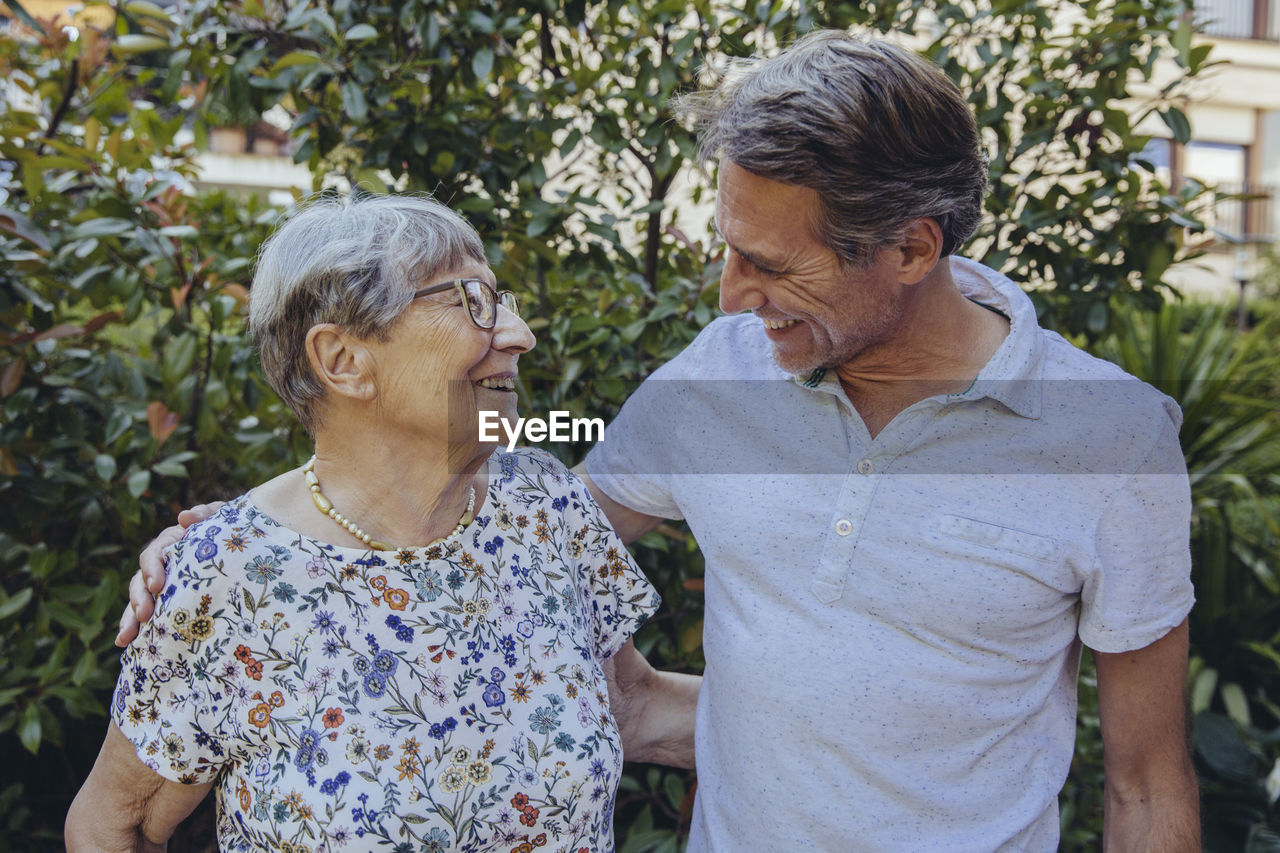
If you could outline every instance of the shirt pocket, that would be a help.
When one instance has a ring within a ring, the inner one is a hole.
[[[869,578],[864,575],[858,589],[865,597],[868,611],[892,625],[937,640],[941,646],[1016,656],[1042,657],[1047,637],[1054,648],[1073,635],[1078,586],[1062,543],[1052,537],[964,516],[941,514],[919,519],[909,532],[903,529],[896,543],[889,539],[878,554],[880,570]]]
[[[948,515],[943,517],[940,527],[942,533],[996,552],[1002,552],[1027,558],[1040,563],[1053,563],[1059,561],[1060,551],[1056,539],[962,516]]]

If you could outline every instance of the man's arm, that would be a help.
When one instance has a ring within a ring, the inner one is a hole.
[[[222,506],[222,501],[211,504],[202,504],[179,513],[178,524],[165,529],[147,547],[139,557],[140,570],[132,576],[129,586],[129,602],[122,613],[115,645],[124,648],[138,635],[141,623],[149,620],[153,614],[155,597],[163,590],[166,577],[163,555],[165,549],[180,540],[189,526],[209,517]]]
[[[1124,853],[1193,853],[1200,850],[1199,798],[1196,777],[1188,749],[1186,684],[1188,651],[1188,628],[1186,620],[1162,638],[1142,649],[1120,653],[1095,653],[1100,717],[1104,749],[1105,789],[1104,849]]]
[[[209,792],[214,783],[184,785],[162,778],[139,760],[133,747],[115,723],[111,721],[102,749],[88,778],[76,797],[66,817],[64,841],[69,853],[84,851],[138,851],[156,853],[166,849],[168,839],[176,828]]]
[[[583,480],[593,498],[603,511],[615,531],[625,544],[629,544],[643,535],[657,527],[663,519],[636,511],[613,500],[595,483],[587,473],[584,464],[580,463],[571,470]]]

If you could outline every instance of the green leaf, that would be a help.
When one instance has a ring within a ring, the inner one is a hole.
[[[1251,717],[1248,702],[1244,692],[1240,685],[1235,683],[1227,683],[1221,686],[1220,694],[1229,717],[1240,726],[1247,728],[1251,723]]]
[[[342,103],[344,112],[353,122],[361,122],[367,117],[368,111],[367,102],[362,88],[358,82],[348,79],[342,85]]]
[[[1218,674],[1215,669],[1206,667],[1196,675],[1191,693],[1191,706],[1193,713],[1199,713],[1208,709],[1212,701],[1213,696],[1216,689]]]
[[[190,375],[195,359],[197,347],[199,342],[196,335],[190,331],[177,337],[171,341],[165,352],[162,368],[162,374],[166,385],[173,386],[177,384],[184,378]]]
[[[158,5],[147,0],[127,0],[122,5],[122,9],[131,14],[158,19],[168,22],[170,19],[168,11]]]
[[[178,477],[180,478],[188,476],[188,471],[181,461],[176,461],[172,458],[168,458],[159,461],[152,465],[152,471],[158,474],[169,477]]]
[[[494,54],[491,48],[483,48],[477,52],[472,61],[472,72],[482,81],[487,80],[490,76],[494,63]]]
[[[1169,107],[1159,113],[1163,121],[1173,134],[1173,138],[1180,144],[1185,144],[1189,142],[1191,137],[1191,130],[1189,121],[1183,111],[1176,107]]]
[[[98,660],[96,655],[92,649],[86,649],[80,658],[71,674],[71,683],[77,686],[82,686],[98,667]]]
[[[43,251],[47,251],[50,247],[50,243],[43,233],[22,214],[10,209],[0,207],[0,232],[7,233],[21,238],[33,244]]]
[[[1212,713],[1202,713],[1193,720],[1193,738],[1196,751],[1216,774],[1228,781],[1252,783],[1258,768],[1258,760],[1244,742],[1234,724],[1226,717]]]
[[[1173,31],[1171,39],[1173,45],[1177,51],[1180,63],[1184,68],[1191,65],[1192,31],[1192,26],[1189,20],[1183,19]]]
[[[170,44],[168,40],[154,35],[138,34],[126,34],[117,37],[112,47],[112,51],[118,56],[129,57],[168,48]]]
[[[349,41],[356,41],[365,40],[377,37],[379,31],[370,24],[362,23],[351,27],[344,35],[345,39]]]
[[[167,237],[176,237],[180,239],[193,240],[199,237],[200,233],[195,227],[188,225],[175,225],[162,227],[158,233]]]
[[[274,77],[281,71],[294,67],[305,65],[312,65],[322,62],[322,57],[316,52],[308,50],[294,50],[277,60],[270,68],[268,76]]]
[[[28,587],[21,590],[5,599],[0,605],[0,620],[8,618],[22,611],[32,599],[33,595],[32,589]]]
[[[127,489],[129,494],[136,499],[141,497],[147,490],[150,484],[151,472],[146,469],[141,469],[130,475],[127,481]]]
[[[136,226],[131,221],[120,218],[102,217],[88,220],[67,229],[65,237],[69,240],[79,240],[112,236],[117,236],[132,232]]]
[[[29,704],[23,712],[18,729],[18,734],[23,747],[33,754],[38,752],[42,738],[42,727],[40,719],[39,706],[35,704]]]
[[[101,480],[108,483],[115,475],[117,468],[115,458],[107,454],[100,454],[95,457],[94,463],[95,470]]]

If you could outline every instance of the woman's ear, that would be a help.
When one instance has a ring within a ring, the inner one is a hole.
[[[363,341],[352,336],[337,325],[327,323],[314,326],[308,331],[304,344],[308,361],[316,377],[327,390],[337,395],[363,400],[369,400],[376,396],[376,385],[371,372],[372,360]]]
[[[944,240],[940,227],[934,218],[921,218],[908,223],[900,246],[901,256],[898,278],[900,283],[910,285],[919,283],[934,269],[940,257]]]

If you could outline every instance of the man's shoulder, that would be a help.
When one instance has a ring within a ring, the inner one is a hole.
[[[720,317],[709,323],[683,351],[654,374],[654,378],[669,379],[777,379],[785,376],[773,360],[771,347],[764,333],[762,322],[752,314],[746,313]]]
[[[1043,374],[1046,379],[1062,380],[1071,379],[1128,380],[1139,381],[1114,363],[1093,355],[1067,340],[1056,332],[1040,328],[1038,332],[1043,350]]]
[[[1087,353],[1054,332],[1041,330],[1044,357],[1041,379],[1045,389],[1044,398],[1051,412],[1055,409],[1076,424],[1090,423],[1096,428],[1109,428],[1141,445],[1151,444],[1172,425],[1175,429],[1181,425],[1182,413],[1176,401],[1148,383],[1133,376],[1114,363]]]

